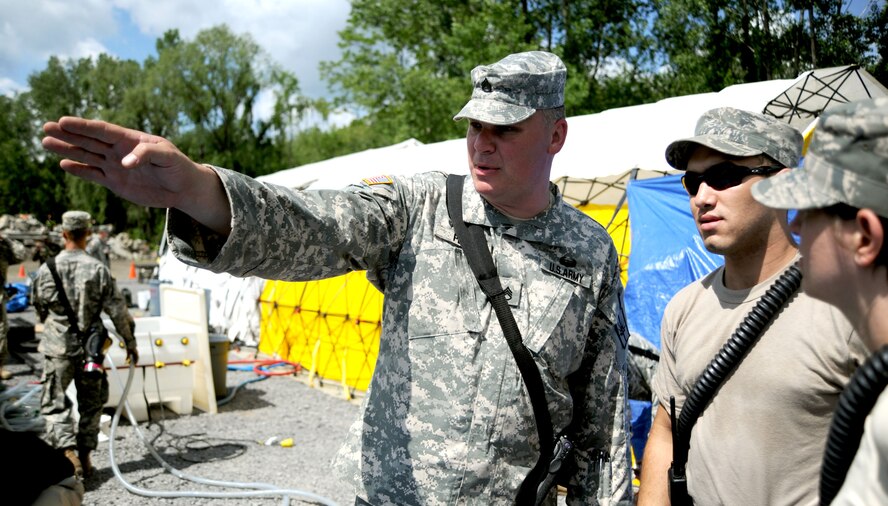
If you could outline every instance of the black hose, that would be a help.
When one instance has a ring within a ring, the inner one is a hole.
[[[888,344],[876,352],[862,365],[858,368],[841,394],[832,421],[826,446],[821,470],[820,493],[820,505],[828,505],[832,502],[842,485],[859,446],[864,430],[865,420],[877,401],[881,393],[888,385]]]
[[[696,382],[681,411],[677,425],[672,429],[676,431],[676,442],[673,452],[673,466],[677,466],[682,478],[688,454],[691,430],[707,405],[715,394],[717,389],[742,360],[761,335],[764,329],[799,288],[802,276],[796,262],[777,278],[739,325],[732,335],[703,372]]]

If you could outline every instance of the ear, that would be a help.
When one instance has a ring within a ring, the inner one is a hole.
[[[566,139],[567,131],[567,123],[565,119],[561,118],[555,122],[552,128],[552,132],[550,142],[547,152],[553,155],[558,153],[562,148]]]
[[[867,267],[873,265],[884,245],[886,232],[878,215],[874,213],[871,209],[864,208],[859,210],[855,218],[855,223],[856,229],[854,235],[854,257],[855,263],[862,267]]]

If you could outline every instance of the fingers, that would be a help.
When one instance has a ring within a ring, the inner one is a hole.
[[[76,117],[64,116],[58,121],[59,129],[70,134],[94,139],[107,145],[112,145],[126,139],[137,138],[141,132],[113,124],[98,120],[92,120]]]
[[[159,167],[170,167],[187,164],[189,160],[174,146],[163,138],[101,121],[70,117],[63,117],[57,122],[47,122],[43,128],[47,136],[41,141],[45,148],[62,156],[89,166],[100,168],[136,168],[143,165],[151,165]],[[76,169],[77,165],[70,165]]]
[[[97,167],[105,165],[109,159],[105,153],[100,153],[92,149],[86,149],[77,145],[55,137],[46,137],[42,140],[42,144],[46,149],[71,160],[75,160],[84,164]],[[106,148],[106,153],[109,152]]]
[[[99,167],[78,162],[68,159],[60,160],[60,167],[67,172],[75,176],[94,182],[102,183],[106,176],[105,172]]]

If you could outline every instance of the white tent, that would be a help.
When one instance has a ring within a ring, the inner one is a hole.
[[[704,112],[712,108],[726,106],[762,112],[768,104],[816,71],[808,71],[795,80],[778,80],[730,86],[719,92],[675,97],[648,104],[612,109],[598,113],[568,118],[568,135],[566,144],[553,163],[551,178],[559,187],[566,200],[573,204],[596,203],[612,206],[622,200],[628,179],[658,176],[673,170],[665,161],[664,152],[668,144],[679,137],[692,135],[697,119]],[[379,175],[405,175],[432,170],[467,174],[468,167],[464,138],[429,144],[411,139],[391,146],[363,151],[281,171],[257,178],[263,181],[297,189],[338,189],[367,177]],[[211,290],[210,322],[219,329],[248,343],[255,343],[258,338],[259,316],[255,303],[262,284],[253,277],[242,281],[189,268],[174,260],[165,260],[161,266],[161,280],[168,280],[178,285],[201,286]],[[849,95],[850,100],[863,97]]]
[[[568,118],[568,136],[563,150],[554,158],[551,179],[559,184],[567,200],[576,203],[592,200],[588,190],[593,181],[606,185],[608,177],[618,182],[631,169],[644,169],[659,174],[670,169],[664,158],[665,147],[681,133],[692,134],[698,116],[712,107],[726,106],[761,111],[768,102],[792,84],[795,80],[775,80],[764,82],[731,86],[717,93],[708,93],[671,98],[648,104],[612,109],[598,113]],[[431,170],[440,170],[453,173],[468,173],[465,140],[460,138],[426,145],[411,139],[394,145],[341,156],[259,177],[260,180],[293,188],[336,189],[375,175],[404,175]],[[614,204],[623,193],[619,187],[611,191],[591,194],[596,202]]]
[[[767,104],[763,112],[783,120],[803,131],[825,110],[835,105],[865,98],[879,97],[888,95],[888,90],[864,69],[857,65],[817,69],[804,73],[785,90]]]

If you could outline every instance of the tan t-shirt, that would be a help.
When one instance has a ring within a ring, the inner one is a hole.
[[[840,393],[855,369],[865,358],[866,350],[849,323],[836,309],[799,292],[791,298],[703,412],[692,429],[687,468],[688,488],[697,505],[790,505],[817,504],[820,467],[831,418]],[[663,408],[668,409],[670,396],[675,395],[678,413],[698,377],[780,273],[749,290],[728,290],[723,283],[722,267],[679,291],[666,307],[661,328],[661,358],[653,388]]]
[[[831,505],[836,506],[859,506],[882,505],[888,504],[888,388],[881,393],[875,406],[865,421],[864,433],[861,439],[860,446],[855,456],[842,487]]]

